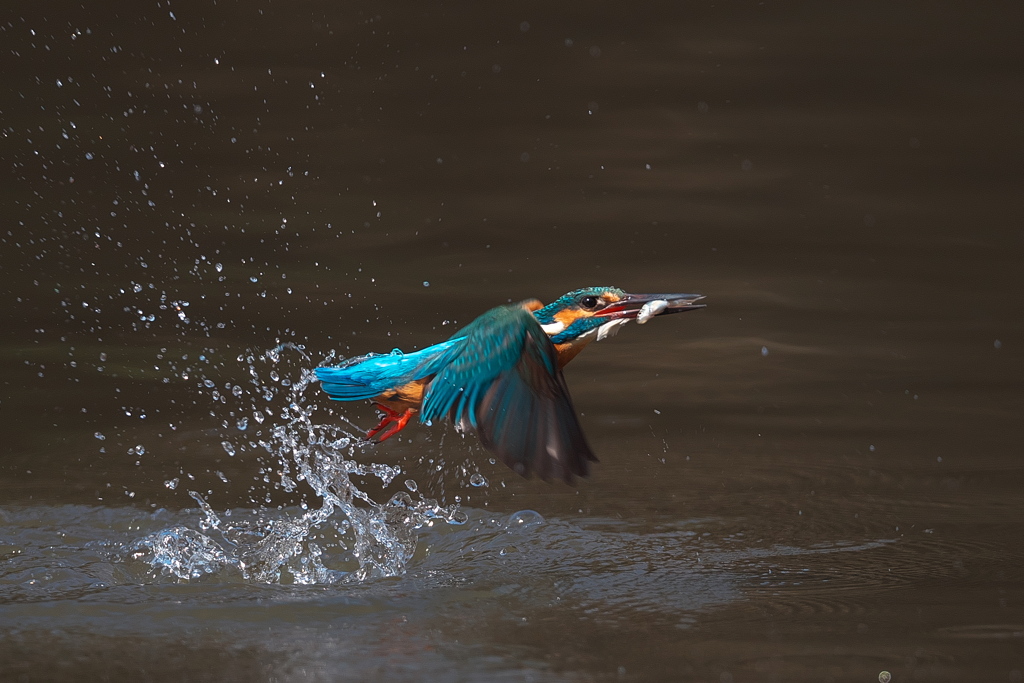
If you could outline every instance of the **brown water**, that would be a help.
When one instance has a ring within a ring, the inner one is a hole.
[[[3,222],[0,226],[3,311],[0,502],[0,676],[5,680],[223,680],[650,681],[849,680],[1021,681],[1024,668],[1024,125],[1020,3],[903,3],[368,3],[175,0],[84,8],[77,3],[18,3],[0,23]],[[588,349],[566,375],[600,465],[578,488],[518,479],[449,429],[416,427],[373,449],[343,435],[375,424],[368,406],[331,406],[302,376],[329,356],[425,347],[498,303],[607,283],[633,291],[695,291],[708,295],[706,311],[656,320]],[[311,438],[326,455],[299,480]]]

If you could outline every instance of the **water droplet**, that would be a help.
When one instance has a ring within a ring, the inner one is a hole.
[[[173,479],[165,481],[164,482],[165,487],[171,490],[175,490],[180,482],[180,478],[173,478]]]
[[[766,346],[762,346],[761,349],[761,354],[762,356],[766,356],[769,354],[769,350]]]
[[[890,672],[884,670],[879,673],[878,678],[879,683],[890,683],[892,677]]]
[[[98,431],[94,433],[94,437],[99,440],[104,440],[106,439],[105,435]]]
[[[234,456],[236,451],[235,452],[235,447],[231,443],[227,441],[223,441],[221,445],[226,453],[230,456]]]
[[[417,483],[413,480],[409,479],[404,482],[404,484],[409,491],[414,492],[418,491],[418,487]]]
[[[478,473],[474,473],[470,478],[470,484],[475,487],[482,487],[488,485],[488,481],[482,474]]]

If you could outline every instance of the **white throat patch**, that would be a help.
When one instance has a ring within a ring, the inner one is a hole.
[[[559,321],[555,321],[555,322],[547,324],[541,325],[542,329],[549,336],[554,336],[560,333],[565,330],[565,325]]]

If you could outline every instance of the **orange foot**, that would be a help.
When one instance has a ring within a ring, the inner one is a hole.
[[[403,412],[399,412],[381,404],[376,404],[377,409],[383,413],[381,421],[377,426],[367,432],[367,438],[371,438],[380,434],[378,441],[382,442],[402,430],[407,424],[415,411],[411,408],[407,409]],[[391,426],[385,430],[388,425],[392,425]]]

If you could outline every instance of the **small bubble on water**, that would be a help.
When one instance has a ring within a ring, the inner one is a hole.
[[[523,529],[538,526],[544,523],[544,518],[538,512],[531,510],[521,510],[511,515],[506,525],[508,529],[516,528]]]
[[[423,287],[429,287],[430,285],[429,281],[423,281]]]
[[[892,676],[890,672],[884,670],[879,673],[878,678],[879,683],[890,683]]]
[[[478,473],[474,473],[470,478],[470,484],[475,487],[482,487],[488,485],[488,481],[482,474]]]
[[[869,451],[873,452],[876,450],[874,445],[872,444],[873,445],[869,445]]]
[[[762,346],[761,349],[761,354],[762,356],[766,356],[769,354],[769,350],[766,346]]]
[[[404,482],[404,484],[409,491],[414,492],[418,492],[418,487],[417,483],[413,480],[409,479]]]

